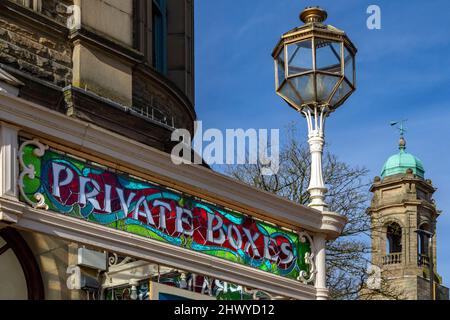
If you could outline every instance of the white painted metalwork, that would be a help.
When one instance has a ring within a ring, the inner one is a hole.
[[[30,200],[24,191],[24,177],[26,176],[30,179],[35,179],[35,168],[33,164],[26,165],[23,160],[24,150],[25,146],[31,145],[37,147],[33,150],[33,154],[37,157],[42,157],[49,146],[42,145],[38,140],[32,140],[24,143],[20,146],[19,153],[19,163],[21,167],[22,172],[20,173],[18,185],[20,193],[24,201],[26,202],[34,208],[39,209],[43,209],[48,210],[49,208],[47,204],[45,204],[45,198],[43,194],[37,192],[33,197],[37,202]]]
[[[306,117],[308,128],[308,142],[310,147],[311,161],[311,173],[310,182],[308,190],[310,194],[310,202],[309,206],[324,212],[328,208],[325,202],[325,196],[327,189],[324,184],[322,166],[322,158],[325,141],[324,126],[325,128],[325,120],[329,112],[327,107],[318,105],[314,106],[305,106],[300,112]]]

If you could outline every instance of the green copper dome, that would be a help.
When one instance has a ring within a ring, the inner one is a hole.
[[[411,169],[415,175],[423,179],[425,172],[422,161],[413,155],[405,151],[406,147],[406,143],[403,137],[400,140],[399,150],[400,149],[399,153],[392,156],[388,159],[383,168],[381,175],[382,178],[398,174],[405,174],[408,169]]]

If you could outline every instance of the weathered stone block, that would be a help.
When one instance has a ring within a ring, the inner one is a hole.
[[[85,46],[79,43],[75,45],[73,57],[73,85],[77,87],[83,88],[93,92],[99,95],[110,99],[126,106],[132,106],[132,73],[131,66],[119,60],[112,58],[99,50],[89,46]]]
[[[42,45],[50,48],[55,49],[57,45],[56,42],[49,39],[45,37],[41,37],[39,40],[39,44],[43,44]]]
[[[50,59],[58,62],[59,63],[68,67],[71,67],[72,63],[71,54],[69,51],[70,50],[64,50],[63,52],[59,52],[51,49],[48,49],[48,54]]]
[[[5,40],[7,41],[9,40],[9,36],[7,31],[4,29],[0,28],[0,38]]]
[[[52,82],[61,86],[65,86],[71,82],[71,73],[72,61],[70,44],[64,39],[59,39],[38,30],[40,29],[32,30],[28,25],[19,25],[17,21],[11,20],[3,16],[0,20],[0,61],[5,64],[41,79]]]
[[[13,57],[9,55],[4,52],[0,52],[0,62],[5,64],[12,65],[16,62],[16,58]]]
[[[105,1],[95,0],[76,0],[73,2],[81,7],[81,24],[95,31],[125,44],[131,47],[133,44],[133,0],[109,0]],[[98,14],[100,12],[103,14]]]

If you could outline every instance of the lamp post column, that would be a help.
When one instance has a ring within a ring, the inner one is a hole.
[[[314,243],[316,247],[316,264],[317,272],[315,284],[316,290],[317,291],[316,296],[316,300],[328,300],[328,290],[326,284],[326,251],[325,253],[326,247],[326,240],[324,235],[316,235],[314,238]]]
[[[313,132],[309,137],[308,143],[309,142],[311,157],[311,177],[309,186],[308,190],[310,194],[310,202],[309,206],[324,212],[327,206],[324,200],[325,194],[328,191],[325,187],[323,179],[322,164],[323,149],[325,141],[323,135]]]
[[[311,164],[310,181],[308,190],[310,195],[310,201],[309,206],[323,212],[327,210],[328,206],[325,202],[325,195],[327,191],[323,178],[322,161],[323,152],[325,141],[324,129],[325,123],[325,119],[327,115],[327,108],[323,106],[322,107],[316,106],[306,107],[301,111],[307,120],[308,130],[308,141],[310,149],[311,159]],[[319,234],[314,237],[314,241],[316,252],[316,264],[317,272],[315,284],[317,292],[317,300],[328,300],[328,290],[326,284],[326,240],[324,234]]]
[[[308,126],[308,141],[310,149],[311,159],[311,164],[310,181],[308,190],[310,194],[310,207],[323,211],[327,210],[327,205],[324,200],[327,190],[324,184],[322,166],[322,159],[325,140],[324,130],[325,120],[327,113],[324,106],[319,109],[319,105],[313,108],[309,107],[301,111],[306,118]]]

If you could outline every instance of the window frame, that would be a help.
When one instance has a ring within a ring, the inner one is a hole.
[[[391,222],[393,223],[389,223],[386,227],[386,255],[401,253],[403,252],[403,229],[401,225],[395,222]]]
[[[13,0],[13,2],[37,12],[42,12],[42,0]]]
[[[152,0],[152,64],[155,69],[161,73],[165,75],[167,74],[167,0]]]

